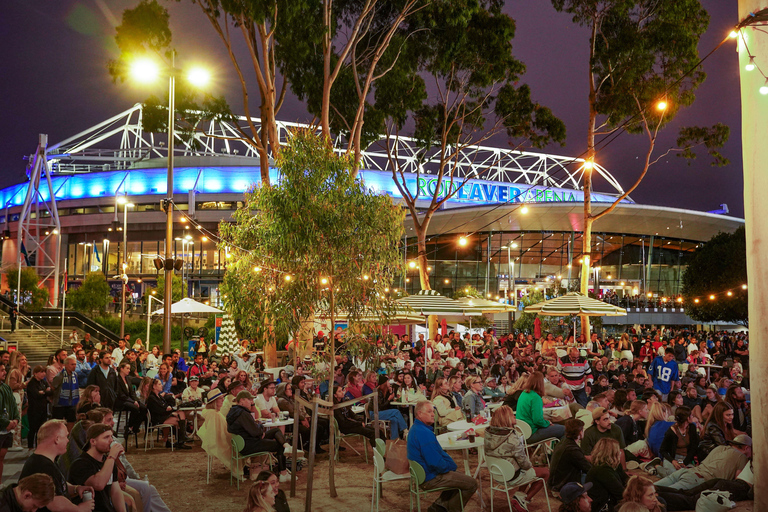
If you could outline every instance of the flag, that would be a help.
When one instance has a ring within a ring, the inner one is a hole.
[[[93,242],[94,254],[95,257],[98,263],[102,262],[100,260],[99,254],[95,240]]]
[[[21,244],[21,249],[20,247],[21,252],[24,256],[25,262],[27,266],[31,266],[30,265],[29,259],[27,251],[23,242]]]
[[[65,270],[63,276],[63,292],[66,293],[68,288],[68,273],[66,269]]]

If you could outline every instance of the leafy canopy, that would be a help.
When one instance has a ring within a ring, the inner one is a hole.
[[[90,313],[103,310],[111,300],[110,294],[111,288],[102,272],[92,272],[87,274],[81,286],[69,292],[67,299],[72,308],[79,312]]]
[[[46,306],[49,296],[49,292],[47,288],[38,287],[38,283],[41,283],[41,278],[33,267],[25,267],[21,270],[20,293],[20,301],[21,307],[31,311],[39,310]],[[19,271],[18,267],[13,267],[8,269],[7,274],[7,282],[12,292],[17,292],[19,281]]]
[[[337,155],[321,137],[309,130],[299,130],[292,134],[276,162],[281,177],[272,187],[257,187],[247,194],[245,205],[234,214],[234,223],[221,222],[219,229],[223,239],[220,246],[230,253],[222,287],[226,310],[239,320],[241,334],[265,341],[290,338],[315,314],[333,309],[337,316],[342,311],[354,318],[366,311],[383,311],[386,305],[382,300],[401,264],[398,244],[403,232],[403,213],[388,196],[366,189],[364,183],[350,174],[352,155]]]
[[[747,291],[741,288],[747,282],[746,249],[745,227],[741,227],[732,233],[720,233],[701,246],[694,252],[682,277],[682,291],[687,315],[696,320],[702,322],[722,321],[744,325],[748,325],[748,300]],[[715,300],[708,299],[711,294],[716,296]],[[732,291],[733,295],[727,297],[727,291]],[[694,299],[700,299],[697,304]]]

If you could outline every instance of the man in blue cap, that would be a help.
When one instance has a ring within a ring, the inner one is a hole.
[[[592,500],[587,493],[592,488],[592,483],[581,484],[576,482],[571,482],[566,484],[561,488],[560,493],[561,505],[558,512],[591,512],[591,506]]]

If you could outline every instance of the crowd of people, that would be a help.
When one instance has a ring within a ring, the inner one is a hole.
[[[53,354],[48,365],[29,368],[22,352],[0,352],[0,468],[8,450],[21,448],[21,419],[26,416],[29,455],[20,482],[9,486],[0,498],[1,503],[36,503],[51,510],[168,510],[156,489],[133,471],[117,438],[128,439],[146,425],[170,425],[161,432],[167,448],[188,449],[194,427],[188,414],[194,414],[203,449],[229,468],[232,435],[243,438],[241,454],[271,453],[272,470],[252,474],[249,464],[231,468],[240,478],[255,480],[248,494],[247,512],[288,511],[288,504],[278,486],[301,466],[301,456],[291,461],[291,435],[298,435],[299,451],[309,450],[311,421],[317,421],[315,453],[324,453],[332,427],[344,434],[359,434],[375,447],[372,406],[356,414],[350,404],[376,394],[379,419],[388,421],[388,432],[380,428],[379,436],[407,440],[408,459],[419,463],[426,473],[422,489],[447,488],[430,507],[430,512],[457,511],[477,490],[477,480],[461,472],[437,440],[436,432],[458,421],[472,421],[483,440],[485,456],[509,461],[522,488],[514,494],[513,508],[525,511],[545,480],[550,492],[561,499],[561,511],[690,510],[709,489],[729,491],[735,500],[750,499],[752,483],[748,335],[638,329],[602,340],[594,333],[589,341],[547,333],[536,340],[531,334],[497,335],[493,330],[463,337],[454,332],[428,340],[394,336],[379,341],[380,367],[364,370],[355,367],[355,355],[347,352],[339,332],[332,390],[311,379],[311,357],[293,362],[275,374],[266,373],[263,359],[247,351],[217,355],[215,346],[197,340],[188,354],[161,354],[156,346],[146,351],[139,339],[132,345],[128,335],[114,346],[92,344],[88,336]],[[312,417],[312,410],[295,404],[296,394],[309,403],[317,393],[339,405],[332,416]],[[524,443],[547,442],[546,456],[532,458],[519,434],[521,422],[530,433]],[[328,339],[319,332],[314,345],[325,345]],[[416,404],[411,415],[406,402]]]

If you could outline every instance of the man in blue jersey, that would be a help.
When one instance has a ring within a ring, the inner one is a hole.
[[[660,392],[662,396],[662,401],[666,403],[668,395],[671,391],[673,382],[680,382],[678,365],[675,358],[674,348],[667,347],[663,356],[657,356],[652,362],[649,371],[653,384],[653,388]]]

